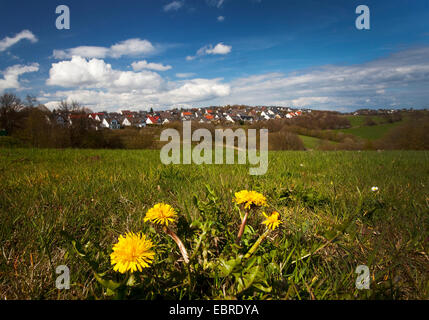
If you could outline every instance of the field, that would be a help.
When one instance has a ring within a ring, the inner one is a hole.
[[[0,152],[0,299],[110,299],[114,297],[136,299],[236,299],[427,299],[429,295],[429,152],[398,151],[386,152],[331,152],[311,151],[270,152],[268,174],[261,176],[249,176],[249,165],[161,165],[157,150],[65,150],[2,148]],[[136,275],[123,291],[117,293],[111,285],[125,279],[111,268],[109,256],[119,236],[129,231],[142,231],[156,243],[154,264]],[[276,230],[270,232],[250,259],[241,259],[264,231],[262,208],[252,211],[240,245],[234,244],[241,220],[238,206],[233,202],[234,193],[244,189],[255,190],[264,194],[268,201],[267,213],[278,211],[283,222]],[[158,228],[143,221],[147,210],[159,202],[169,203],[178,211],[180,218],[174,229],[182,240],[190,255],[191,262],[185,266],[175,243]],[[55,288],[56,268],[61,264],[70,268],[71,290],[59,290]],[[358,290],[355,285],[357,265],[368,265],[371,281],[369,290]],[[376,185],[379,191],[370,191]]]
[[[378,141],[383,138],[394,129],[399,126],[403,125],[411,120],[410,115],[404,115],[402,119],[389,123],[383,116],[377,115],[369,116],[357,115],[355,116],[343,116],[350,122],[350,127],[346,129],[322,130],[318,133],[329,132],[340,132],[349,135],[354,136],[358,141],[371,142],[373,143]],[[323,145],[336,144],[339,142],[330,140],[325,140],[320,137],[312,136],[308,136],[300,134],[299,137],[307,150],[323,150]],[[372,126],[366,123],[370,118],[372,122]]]
[[[302,141],[306,149],[316,149],[320,144],[322,142],[321,139],[320,139],[313,137],[301,135],[299,135],[299,137]]]
[[[401,122],[398,122],[394,123],[389,123],[379,124],[372,126],[367,126],[357,127],[346,129],[344,129],[338,130],[344,133],[351,134],[352,134],[358,137],[369,140],[374,140],[379,139],[381,138],[393,128],[401,124]]]

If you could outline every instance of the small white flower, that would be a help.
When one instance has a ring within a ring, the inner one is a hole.
[[[379,190],[379,188],[375,186],[370,189],[374,192],[375,192]]]
[[[305,166],[301,163],[300,166],[303,167]]]

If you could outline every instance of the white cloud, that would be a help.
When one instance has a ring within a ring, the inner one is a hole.
[[[223,16],[218,16],[217,19],[219,22],[223,22],[225,19],[225,17]]]
[[[179,78],[189,78],[195,76],[195,73],[176,73],[176,77]]]
[[[209,100],[215,98],[229,95],[230,91],[230,86],[220,83],[221,79],[193,79],[185,82],[176,88],[167,91],[154,94],[146,97],[149,101],[157,103],[161,105],[175,105],[187,103],[194,103]]]
[[[39,69],[39,64],[37,63],[33,63],[30,65],[15,65],[7,68],[5,71],[1,72],[3,75],[3,79],[0,79],[0,92],[4,91],[6,89],[20,89],[19,76],[24,74],[26,73],[37,72]]]
[[[143,54],[149,54],[155,51],[155,49],[151,43],[147,40],[142,40],[137,38],[133,39],[126,40],[115,45],[111,46],[112,57],[117,58],[126,55],[131,55],[131,56]]]
[[[222,84],[220,79],[195,79],[188,81],[171,83],[163,90],[150,92],[146,90],[125,90],[121,92],[117,92],[110,90],[98,90],[82,89],[63,91],[57,91],[54,93],[45,93],[40,99],[50,108],[55,107],[60,100],[74,101],[78,101],[95,110],[105,110],[114,111],[125,107],[132,110],[147,110],[151,107],[166,108],[188,105],[188,106],[228,95],[230,92],[230,85]]]
[[[205,53],[210,54],[217,54],[224,55],[230,53],[232,48],[231,46],[225,45],[223,43],[219,43],[213,48],[207,48],[205,51]]]
[[[232,46],[229,46],[222,43],[218,43],[214,48],[212,45],[208,45],[203,47],[198,50],[195,56],[187,56],[186,59],[188,61],[194,60],[195,58],[200,57],[206,55],[225,55],[230,53],[232,49]]]
[[[120,42],[109,47],[87,46],[81,46],[64,50],[53,50],[53,57],[57,59],[65,59],[70,58],[74,56],[79,56],[87,58],[119,58],[123,56],[129,56],[148,55],[154,53],[156,50],[150,41],[137,38],[133,38],[135,39],[130,39]]]
[[[102,60],[94,58],[90,60],[74,55],[70,61],[63,61],[52,64],[49,74],[49,79],[46,81],[47,85],[66,87],[93,88],[103,88],[118,89],[122,88],[133,89],[152,89],[160,87],[163,81],[161,77],[156,73],[149,71],[134,72],[130,71],[121,71],[112,69],[111,65],[106,63]]]
[[[398,105],[398,101],[402,101],[402,105],[417,106],[428,106],[429,94],[426,89],[429,85],[429,47],[425,48],[411,49],[369,62],[347,66],[340,66],[330,65],[288,74],[272,73],[237,79],[231,82],[231,95],[225,100],[219,100],[219,103],[235,103],[255,105],[266,105],[303,106],[338,110],[353,109],[363,107],[386,107]]]
[[[230,91],[230,86],[222,83],[222,79],[197,79],[177,81],[166,81],[157,73],[144,70],[139,72],[114,70],[112,66],[99,59],[88,60],[75,55],[71,60],[52,64],[50,71],[50,76],[46,83],[52,86],[60,86],[71,90],[59,91],[52,93],[45,93],[41,100],[51,106],[55,106],[58,100],[66,99],[78,101],[92,108],[114,110],[121,105],[136,109],[144,109],[151,106],[174,106],[208,100],[228,95]]]
[[[133,62],[131,65],[134,71],[140,71],[144,69],[147,69],[157,71],[166,71],[171,69],[173,68],[169,65],[165,65],[154,63],[149,63],[145,60],[141,60],[143,61]]]
[[[165,12],[172,11],[176,11],[181,8],[184,4],[183,1],[174,1],[164,6],[163,9]]]
[[[9,37],[5,37],[4,39],[0,40],[0,52],[2,52],[6,50],[15,44],[22,40],[26,39],[33,43],[37,42],[38,41],[37,37],[30,31],[28,30],[24,30],[22,31],[11,38]]]
[[[65,59],[69,58],[73,56],[78,56],[90,58],[103,58],[107,56],[109,52],[109,48],[92,46],[81,46],[79,47],[73,48],[65,50],[54,50],[53,53],[54,58],[59,59]]]

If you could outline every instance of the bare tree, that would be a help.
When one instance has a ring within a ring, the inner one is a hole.
[[[58,112],[62,115],[67,117],[70,113],[76,114],[89,113],[93,112],[91,110],[85,107],[80,103],[76,101],[67,102],[66,100],[61,100],[63,101],[60,101],[57,108],[57,112]]]
[[[36,97],[31,95],[27,95],[25,100],[25,104],[26,106],[31,108],[36,106],[38,105],[38,101]]]
[[[62,116],[66,118],[69,114],[71,111],[71,107],[67,101],[63,100],[61,100],[58,105],[57,109],[58,113],[62,115]]]
[[[20,113],[24,108],[24,107],[21,101],[15,94],[9,93],[4,93],[0,98],[0,125],[1,129],[5,129],[8,133],[12,133],[15,128],[20,127],[19,121],[21,120]]]

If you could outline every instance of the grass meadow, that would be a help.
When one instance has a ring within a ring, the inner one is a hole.
[[[341,132],[354,135],[361,138],[369,140],[376,140],[381,138],[392,129],[396,127],[402,123],[403,122],[396,122],[394,123],[385,123],[372,126],[355,127],[347,129],[343,129],[339,130]]]
[[[64,150],[1,148],[0,154],[0,299],[111,299],[120,297],[134,299],[428,299],[429,292],[429,152],[398,151],[334,152],[310,151],[286,151],[270,152],[268,173],[262,176],[249,176],[249,165],[161,165],[158,150]],[[155,259],[152,265],[136,275],[136,284],[131,283],[118,297],[103,281],[122,281],[121,275],[112,271],[109,256],[118,236],[129,231],[142,231],[155,242]],[[185,267],[175,243],[156,228],[143,221],[147,210],[160,201],[176,208],[180,218],[174,228],[192,257],[189,266]],[[234,243],[241,222],[239,208],[233,203],[234,193],[244,189],[259,191],[267,197],[268,207],[251,212],[240,246]],[[268,213],[274,210],[279,212],[283,223],[264,240],[251,258],[245,261],[239,257],[246,253],[264,231],[262,210]],[[70,269],[71,285],[70,290],[58,290],[55,286],[55,267],[66,264]],[[370,272],[370,290],[358,290],[355,285],[357,265],[368,265]],[[370,191],[373,186],[380,188],[377,192]]]

